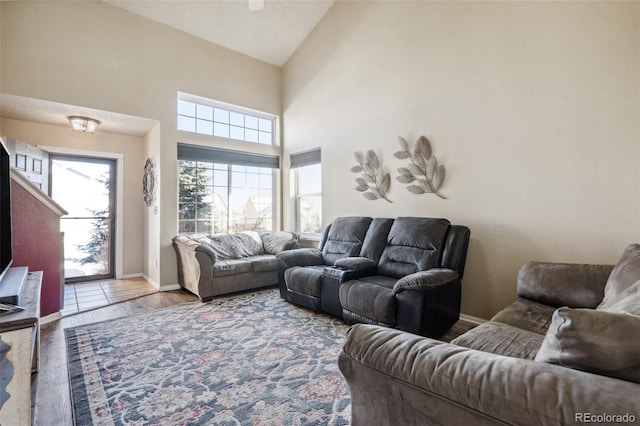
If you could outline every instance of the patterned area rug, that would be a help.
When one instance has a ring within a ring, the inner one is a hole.
[[[141,315],[72,328],[65,330],[75,425],[282,425],[344,425],[350,422],[350,401],[348,388],[337,366],[337,358],[348,327],[341,321],[298,307],[282,300],[275,289],[221,298],[208,303],[188,303]]]

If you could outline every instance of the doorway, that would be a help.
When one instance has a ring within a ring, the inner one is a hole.
[[[68,211],[68,215],[61,218],[61,230],[64,234],[64,277],[66,283],[114,278],[115,240],[116,161],[112,159],[78,156],[50,154],[50,183],[49,188],[50,196]]]

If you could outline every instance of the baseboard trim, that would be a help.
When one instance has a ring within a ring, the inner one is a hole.
[[[56,321],[62,318],[62,316],[60,312],[56,312],[51,314],[50,314],[41,318],[40,319],[40,325],[48,324],[48,323]]]
[[[178,284],[168,284],[170,285],[166,285],[160,286],[159,291],[167,291],[178,290],[182,287]]]
[[[124,275],[123,274],[122,279],[128,279],[144,277],[145,276],[141,273],[134,273],[136,274],[130,274]]]
[[[155,287],[158,291],[163,291],[161,292],[167,291],[178,290],[182,287],[179,284],[175,284],[161,285],[153,280],[145,274],[141,274],[137,276],[139,276],[143,277],[148,283]]]
[[[157,289],[158,289],[159,291],[161,286],[145,274],[143,272],[141,275],[146,281]]]
[[[460,314],[460,319],[474,324],[479,325],[484,323],[488,321],[486,320],[481,318],[468,315],[464,314]]]

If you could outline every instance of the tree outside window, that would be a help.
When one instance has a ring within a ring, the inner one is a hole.
[[[269,168],[180,160],[178,169],[180,182],[179,197],[179,230],[180,234],[197,233],[206,233],[237,232],[249,230],[273,229],[273,169]]]

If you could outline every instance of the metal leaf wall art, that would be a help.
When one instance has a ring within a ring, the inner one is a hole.
[[[439,192],[445,178],[445,169],[444,165],[438,165],[435,155],[432,155],[432,149],[429,140],[424,136],[420,136],[412,149],[409,144],[403,137],[397,137],[402,150],[394,153],[394,156],[399,159],[409,159],[410,163],[405,167],[397,169],[400,175],[396,177],[399,182],[409,184],[406,189],[411,193],[416,194],[433,193],[443,199],[447,198]]]
[[[364,156],[360,151],[354,153],[358,165],[352,167],[350,172],[357,173],[362,173],[362,176],[355,179],[357,185],[355,189],[363,194],[367,200],[372,200],[383,199],[391,203],[393,202],[386,196],[390,187],[390,174],[383,171],[378,157],[373,150],[368,150]]]

